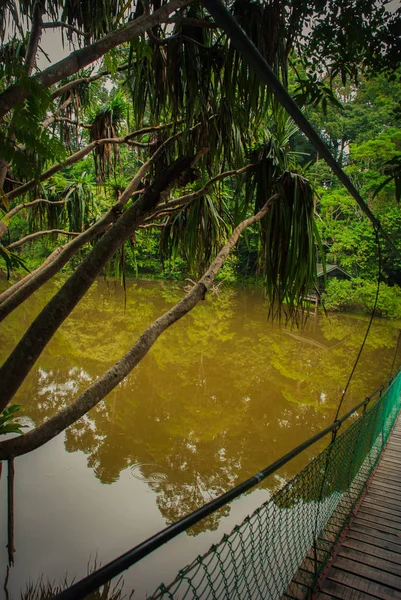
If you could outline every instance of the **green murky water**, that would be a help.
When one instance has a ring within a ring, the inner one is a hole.
[[[15,521],[15,564],[10,572],[8,584],[10,598],[18,598],[27,581],[35,581],[43,573],[53,579],[85,575],[88,562],[106,562],[261,469],[330,423],[368,325],[365,317],[340,315],[311,317],[301,330],[274,326],[266,321],[267,309],[260,290],[221,288],[163,335],[138,367],[102,402],[84,418],[41,449],[16,460]],[[18,394],[17,401],[23,405],[27,423],[40,423],[82,391],[128,350],[145,327],[183,296],[183,285],[166,283],[129,283],[125,300],[121,287],[100,280],[82,301],[52,340]],[[126,589],[136,588],[134,598],[143,598],[163,580],[169,581],[181,567],[220,538],[267,498],[272,488],[295,474],[325,442],[288,464],[276,477],[262,483],[258,489],[212,516],[125,574]],[[377,388],[389,376],[398,334],[397,324],[376,319],[342,410],[346,411]],[[49,286],[1,324],[0,346],[3,359],[56,288]],[[0,577],[6,577],[6,491],[4,470],[1,480]]]

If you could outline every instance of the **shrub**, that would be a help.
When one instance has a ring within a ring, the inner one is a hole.
[[[328,282],[327,289],[322,298],[325,308],[330,311],[360,310],[366,313],[370,313],[373,309],[376,297],[377,289],[377,282],[358,279],[350,280],[339,280],[333,279]],[[398,286],[390,286],[381,282],[376,311],[378,315],[393,319],[401,319],[401,288]]]

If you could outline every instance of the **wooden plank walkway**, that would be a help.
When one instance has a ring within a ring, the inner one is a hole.
[[[330,600],[334,599],[351,600],[366,600],[377,598],[384,600],[401,599],[401,416],[399,416],[379,463],[356,515],[353,519],[340,547],[315,599],[318,600]]]

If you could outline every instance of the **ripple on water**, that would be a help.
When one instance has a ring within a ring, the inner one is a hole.
[[[167,480],[167,474],[159,470],[163,468],[159,465],[151,463],[137,463],[131,466],[131,470],[132,476],[138,480],[145,482],[161,483]],[[145,475],[142,471],[144,467],[147,471],[151,468],[156,470],[147,475]]]

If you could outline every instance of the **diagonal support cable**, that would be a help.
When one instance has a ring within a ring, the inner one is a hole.
[[[226,34],[230,39],[233,45],[242,55],[252,69],[269,88],[294,121],[324,159],[363,211],[383,237],[397,256],[401,259],[401,252],[397,248],[387,232],[383,228],[380,222],[374,215],[349,178],[335,159],[326,145],[276,76],[266,61],[233,16],[225,7],[221,0],[203,0],[204,5],[217,24]]]

